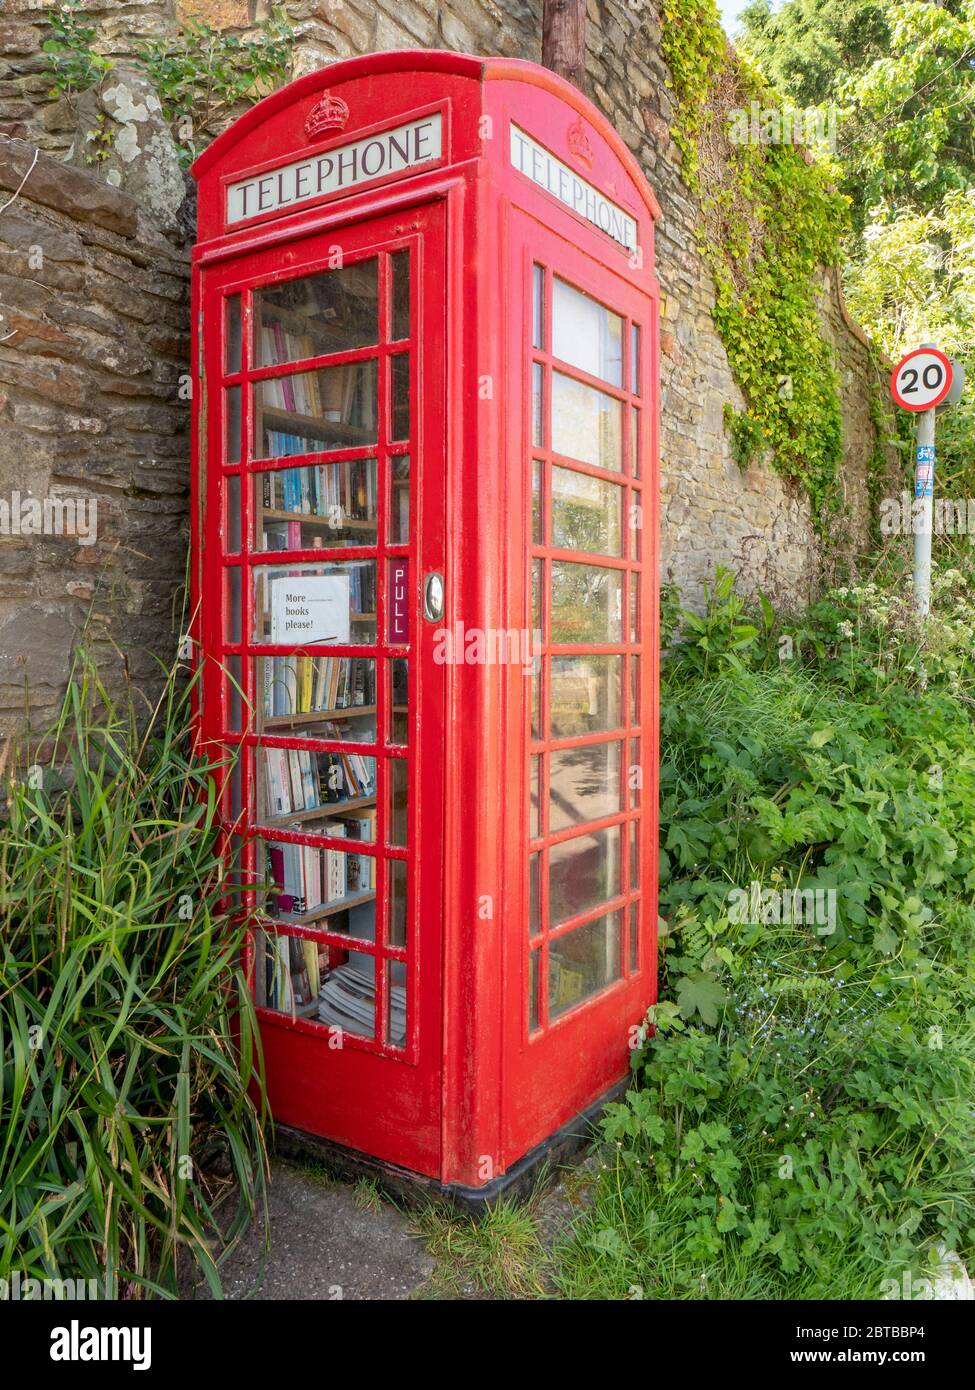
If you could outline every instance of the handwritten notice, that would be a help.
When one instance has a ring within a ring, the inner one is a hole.
[[[348,575],[317,576],[301,574],[294,576],[277,577],[271,580],[271,642],[276,644],[299,645],[310,643],[348,643],[350,639],[350,584]]]

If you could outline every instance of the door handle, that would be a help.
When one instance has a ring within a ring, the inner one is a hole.
[[[423,605],[424,618],[430,622],[439,622],[443,617],[445,592],[443,575],[437,572],[431,572],[426,577],[424,582]]]

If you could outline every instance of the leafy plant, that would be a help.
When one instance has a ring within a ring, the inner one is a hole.
[[[260,1091],[253,1015],[238,963],[243,930],[225,913],[212,765],[189,754],[190,690],[174,670],[147,722],[138,720],[133,702],[112,700],[87,654],[72,675],[58,723],[34,753],[25,780],[10,780],[6,821],[0,826],[0,1027],[4,1042],[0,1071],[0,1276],[95,1280],[101,1297],[175,1296],[180,1278],[202,1275],[215,1295],[220,1293],[219,1256],[246,1226],[263,1191],[264,1163],[260,1108],[249,1092]]]
[[[97,53],[93,47],[97,32],[84,8],[84,0],[67,0],[50,12],[48,21],[53,35],[42,44],[42,50],[47,56],[48,67],[53,76],[53,91],[70,99],[95,84],[105,72],[111,68],[111,60]]]

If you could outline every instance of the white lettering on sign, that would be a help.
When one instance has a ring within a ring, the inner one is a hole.
[[[440,159],[442,152],[442,116],[435,113],[416,121],[231,184],[227,190],[227,224],[233,224],[258,215],[300,205],[329,193],[355,188],[384,176]]]
[[[638,231],[636,220],[513,124],[510,128],[511,141],[510,156],[513,166],[544,190],[583,217],[629,250],[636,250]]]

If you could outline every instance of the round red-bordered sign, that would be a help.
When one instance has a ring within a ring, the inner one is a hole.
[[[951,362],[945,354],[936,348],[925,347],[914,350],[903,357],[893,370],[890,381],[891,394],[896,404],[905,410],[920,412],[934,408],[946,398],[951,388],[953,375]]]

